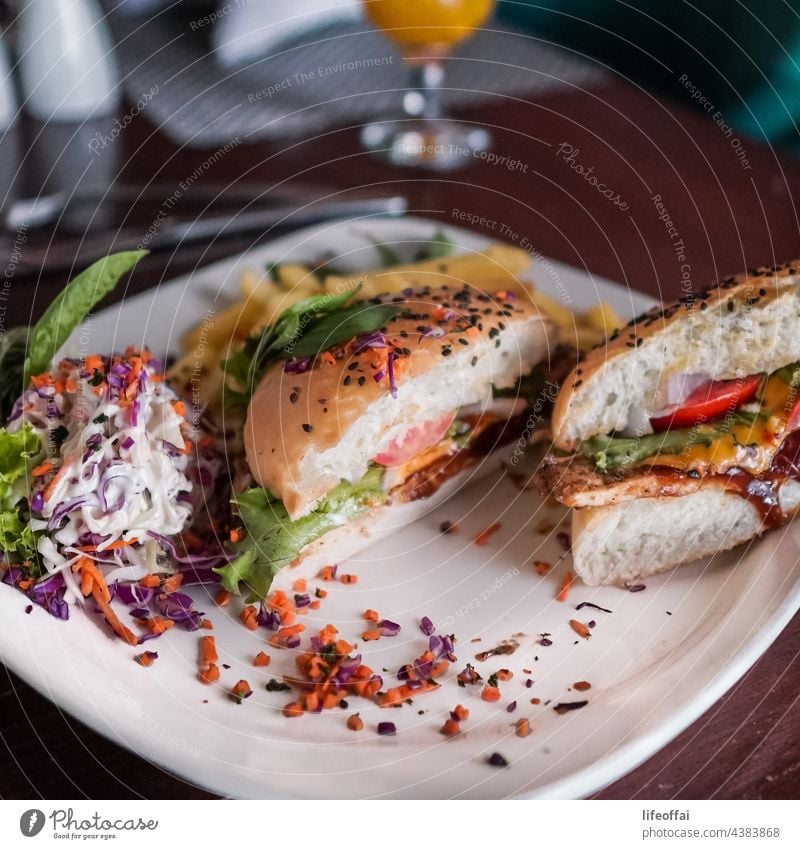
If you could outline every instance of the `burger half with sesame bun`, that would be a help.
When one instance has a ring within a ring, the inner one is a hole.
[[[225,588],[264,598],[276,570],[313,554],[322,555],[329,564],[352,555],[399,527],[428,512],[471,479],[497,468],[505,453],[497,449],[519,439],[537,397],[546,398],[549,373],[548,321],[529,300],[508,292],[484,293],[466,285],[407,290],[400,294],[359,301],[357,293],[315,296],[290,308],[258,338],[253,337],[227,365],[228,378],[247,407],[243,435],[248,478],[234,498],[235,558],[220,572]],[[540,403],[536,424],[547,422]]]
[[[552,412],[553,448],[545,460],[540,479],[542,489],[572,509],[572,550],[576,572],[589,584],[621,584],[740,545],[789,520],[800,506],[800,262],[726,278],[718,285],[638,317],[587,356],[566,379]]]

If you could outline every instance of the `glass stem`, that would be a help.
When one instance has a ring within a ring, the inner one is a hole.
[[[429,119],[438,119],[443,117],[441,99],[444,70],[441,63],[437,61],[428,61],[420,64],[415,64],[411,69],[412,78],[410,88],[403,101],[405,110],[408,115],[414,117],[423,117]]]

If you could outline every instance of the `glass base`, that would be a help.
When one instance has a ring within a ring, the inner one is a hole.
[[[454,171],[467,167],[489,149],[491,142],[489,134],[485,129],[468,124],[442,119],[402,119],[380,122],[364,126],[361,132],[361,144],[372,153],[396,165],[421,168],[436,171]]]

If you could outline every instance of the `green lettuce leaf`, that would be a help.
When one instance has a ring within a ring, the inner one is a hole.
[[[366,305],[362,303],[348,305],[360,288],[339,295],[324,294],[312,296],[293,305],[279,315],[275,322],[247,339],[241,348],[221,365],[225,374],[237,383],[237,390],[224,389],[224,404],[228,408],[246,404],[250,395],[268,367],[276,362],[297,358],[312,357],[356,336],[375,331],[404,309],[398,304]]]
[[[711,428],[706,429],[695,428],[676,430],[634,437],[597,436],[585,441],[581,445],[581,452],[596,465],[597,470],[603,473],[638,463],[658,453],[678,454],[691,445],[698,444],[708,446],[719,433]]]
[[[374,466],[356,483],[342,482],[330,492],[313,512],[294,521],[290,519],[282,502],[260,487],[252,488],[236,495],[233,502],[246,532],[244,539],[233,547],[238,556],[225,566],[215,570],[221,576],[223,588],[236,594],[240,594],[240,584],[244,584],[249,592],[249,601],[265,598],[275,575],[297,557],[301,549],[331,530],[353,519],[369,507],[385,500],[386,494],[382,487],[383,468]]]
[[[35,558],[36,548],[36,537],[28,521],[21,517],[19,510],[12,510],[0,511],[0,549],[3,553],[4,558],[16,560],[30,560]]]
[[[48,369],[53,358],[72,332],[99,301],[113,289],[125,273],[131,269],[148,251],[139,250],[113,254],[96,262],[75,277],[58,295],[33,327],[20,327],[11,329],[0,338],[0,420],[6,420],[16,400],[23,391],[29,378]]]
[[[27,488],[29,468],[42,453],[41,440],[30,425],[26,424],[18,431],[11,433],[0,427],[0,549],[4,558],[15,561],[35,559],[36,537],[29,523]]]

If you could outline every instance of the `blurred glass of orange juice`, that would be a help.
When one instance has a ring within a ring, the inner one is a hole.
[[[495,4],[494,0],[364,0],[364,6],[368,16],[375,25],[383,30],[386,35],[402,47],[433,45],[450,46],[468,37],[472,31],[487,19]]]

